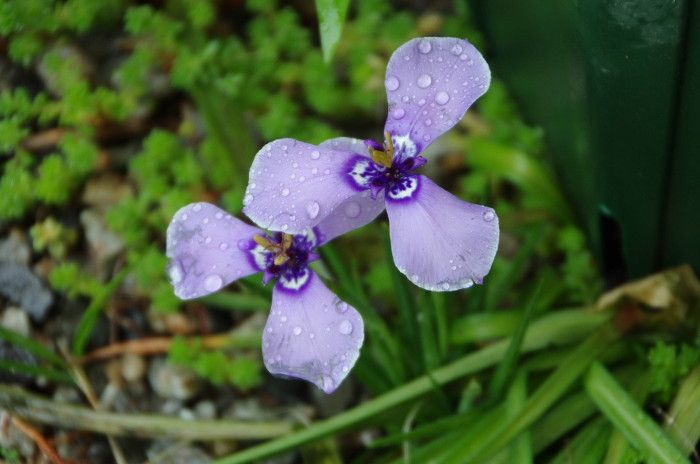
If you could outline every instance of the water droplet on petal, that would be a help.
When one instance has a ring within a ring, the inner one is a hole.
[[[281,195],[284,196],[288,196],[290,192],[288,188],[284,188],[281,192]]]
[[[335,386],[335,384],[333,380],[330,376],[324,375],[322,378],[322,383],[323,389],[324,391],[328,391],[332,390]]]
[[[418,104],[419,106],[423,106],[426,102],[427,101],[423,98],[422,98],[418,101]]]
[[[430,119],[426,119],[424,122],[425,125],[427,126],[431,126],[432,124],[432,120]]]
[[[337,299],[336,304],[336,310],[340,313],[344,313],[346,312],[348,308],[348,304],[343,301],[339,299]]]
[[[401,108],[397,108],[392,111],[392,117],[395,119],[400,119],[404,117],[405,115],[405,110]]]
[[[298,180],[301,184],[302,183],[305,181],[305,177],[304,176],[300,176]]]
[[[320,158],[320,152],[316,150],[315,150],[311,152],[311,158],[315,160]]]
[[[243,205],[246,206],[251,203],[253,199],[253,195],[249,194],[246,194],[243,200]],[[222,217],[221,213],[217,213],[216,215],[217,219],[221,219]]]
[[[399,79],[395,76],[389,76],[386,80],[385,84],[388,91],[394,91],[398,89],[400,85]]]
[[[495,215],[493,211],[487,211],[483,213],[483,219],[488,222],[492,222],[495,217]]]
[[[223,251],[227,249],[228,249],[229,245],[227,244],[229,243],[223,242],[219,245],[219,249]]]
[[[287,317],[285,316],[281,316],[280,319],[281,322],[285,322],[287,321]]]
[[[250,241],[245,239],[242,239],[237,242],[237,244],[238,248],[243,251],[251,250],[249,249],[251,248]]]
[[[183,222],[187,220],[188,219],[188,215],[184,213],[183,213],[180,218]]]
[[[451,286],[450,285],[448,282],[443,282],[441,286],[443,290],[447,291],[448,290],[449,290]]]
[[[320,210],[320,206],[318,202],[313,201],[309,203],[308,203],[305,208],[307,214],[310,219],[315,219],[318,215]]]
[[[454,55],[459,55],[461,54],[463,49],[461,45],[457,44],[456,44],[452,47],[451,52]]]
[[[358,203],[354,202],[350,202],[345,205],[344,209],[345,215],[351,218],[355,218],[359,215],[361,211],[361,207]]]
[[[202,209],[202,205],[200,204],[196,204],[195,206],[194,204],[193,210],[196,212],[200,211]]]
[[[297,326],[293,328],[293,334],[297,336],[301,334],[302,332],[302,328],[298,326]]]
[[[432,82],[432,79],[430,75],[426,74],[421,74],[417,79],[417,86],[420,88],[426,88],[430,86]]]
[[[212,239],[209,235],[208,237],[205,238],[205,244],[207,244],[211,243]]]
[[[435,97],[435,101],[439,104],[442,105],[446,104],[449,100],[450,98],[448,93],[443,91],[437,93]]]
[[[184,276],[182,269],[178,263],[173,262],[168,269],[168,273],[170,281],[174,286],[181,282]]]
[[[431,43],[427,40],[424,39],[419,42],[418,48],[421,53],[426,54],[430,52],[432,48],[432,47]]]
[[[348,320],[346,319],[341,321],[338,327],[339,332],[344,335],[348,335],[352,333],[353,328],[352,323]]]
[[[223,284],[222,278],[219,275],[213,274],[207,277],[204,281],[204,287],[207,291],[212,292],[219,290]]]
[[[289,227],[288,224],[284,224],[281,226],[281,230],[284,231],[288,230]]]

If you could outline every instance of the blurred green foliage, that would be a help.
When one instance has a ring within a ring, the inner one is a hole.
[[[247,311],[262,309],[270,293],[254,277],[235,284],[227,296],[185,303],[175,297],[165,274],[164,235],[177,209],[193,201],[217,202],[233,214],[239,213],[249,165],[258,148],[271,139],[290,136],[313,144],[338,135],[380,139],[386,108],[383,80],[386,62],[393,51],[411,37],[433,35],[462,36],[485,49],[466,2],[455,1],[448,15],[397,10],[386,0],[353,1],[332,61],[326,64],[318,42],[313,13],[273,0],[234,2],[167,0],[163,2],[0,0],[0,35],[7,42],[11,73],[0,77],[0,224],[28,225],[36,252],[51,261],[50,284],[54,289],[88,304],[73,339],[73,354],[82,355],[96,321],[114,292],[123,285],[132,302],[147,311],[176,311],[182,308],[224,307],[235,325]],[[387,462],[411,450],[424,457],[490,433],[498,437],[495,419],[502,418],[501,401],[530,404],[535,386],[549,405],[562,398],[551,414],[532,426],[533,453],[539,453],[569,431],[574,437],[561,451],[583,453],[592,442],[603,451],[608,444],[587,416],[568,414],[569,401],[581,406],[558,369],[602,319],[594,313],[592,326],[553,324],[544,333],[565,332],[567,343],[525,360],[529,326],[548,316],[580,320],[554,308],[585,307],[596,301],[603,287],[593,256],[547,161],[543,130],[525,123],[497,74],[489,91],[458,126],[431,146],[431,177],[465,200],[495,206],[501,223],[501,246],[485,285],[454,293],[431,293],[418,289],[393,267],[384,219],[322,246],[323,260],[315,265],[330,287],[362,313],[366,331],[365,344],[352,374],[372,396],[410,386],[411,380],[475,353],[496,338],[520,335],[508,353],[451,390],[438,386],[420,402],[385,418],[383,430],[393,448],[385,454],[380,445],[366,453]],[[176,338],[169,352],[170,361],[187,366],[214,384],[251,390],[264,382],[257,348],[204,349],[199,341]],[[124,241],[125,250],[96,274],[76,248],[85,238],[75,224],[84,205],[85,181],[113,175],[127,190],[103,206],[105,223]],[[636,353],[614,350],[611,359],[626,361],[612,373],[626,379],[623,367],[651,370],[654,397],[667,404],[679,380],[698,360],[698,340],[654,345],[638,339]],[[404,439],[411,421],[419,423],[413,443]],[[490,368],[499,373],[495,385]]]

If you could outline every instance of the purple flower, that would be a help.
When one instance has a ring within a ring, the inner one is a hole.
[[[389,61],[385,81],[389,106],[388,115],[384,128],[385,140],[383,144],[344,138],[331,140],[316,146],[289,139],[282,139],[269,143],[257,154],[250,171],[250,182],[244,198],[244,212],[256,223],[269,229],[296,233],[331,220],[345,228],[362,226],[373,219],[386,207],[388,213],[393,258],[398,269],[420,287],[436,291],[458,290],[481,282],[489,271],[497,250],[499,235],[498,219],[493,209],[462,201],[438,186],[428,178],[414,172],[427,161],[420,155],[427,146],[459,121],[468,109],[489,87],[491,71],[480,53],[467,41],[454,38],[423,38],[411,40],[396,50]]]
[[[333,294],[309,267],[309,263],[319,258],[314,252],[316,247],[345,231],[336,224],[321,223],[316,227],[294,235],[276,232],[269,236],[258,228],[248,225],[215,206],[207,203],[194,203],[181,208],[175,215],[168,228],[166,254],[170,260],[167,270],[176,295],[183,300],[197,298],[219,290],[237,279],[262,271],[266,282],[277,278],[273,291],[271,309],[263,334],[263,359],[268,370],[273,374],[296,377],[310,381],[327,393],[333,392],[347,375],[357,359],[364,339],[364,328],[362,318],[356,310]]]

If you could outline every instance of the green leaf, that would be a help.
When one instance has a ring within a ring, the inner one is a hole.
[[[585,379],[585,389],[601,411],[626,438],[638,449],[642,451],[656,462],[673,464],[688,463],[687,459],[663,431],[645,412],[640,406],[620,385],[612,375],[600,364],[596,363],[590,369]]]
[[[347,12],[349,4],[349,0],[316,0],[316,7],[319,20],[319,26],[321,42],[325,62],[330,62],[333,56],[336,47],[341,35],[343,25]]]

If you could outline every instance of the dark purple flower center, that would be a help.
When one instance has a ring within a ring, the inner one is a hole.
[[[256,266],[264,271],[264,279],[266,283],[273,279],[278,279],[278,286],[290,291],[299,291],[309,282],[310,274],[307,264],[319,258],[313,251],[318,244],[319,233],[315,229],[306,234],[292,235],[276,232],[271,236],[256,235],[253,239],[253,246],[249,250],[250,255]]]

